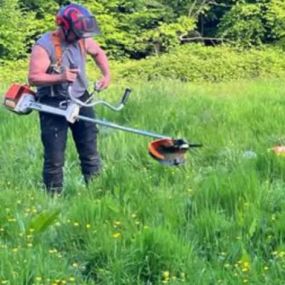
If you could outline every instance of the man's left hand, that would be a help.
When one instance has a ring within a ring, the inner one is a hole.
[[[109,85],[111,80],[110,77],[111,76],[106,76],[102,77],[97,83],[96,86],[97,90],[102,90],[108,88]]]

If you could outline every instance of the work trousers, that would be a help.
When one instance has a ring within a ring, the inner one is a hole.
[[[44,150],[43,181],[48,192],[61,192],[63,185],[63,177],[64,157],[67,139],[68,129],[70,129],[79,157],[81,165],[81,170],[86,183],[100,172],[101,162],[97,149],[97,135],[98,131],[96,125],[93,123],[80,120],[73,123],[67,122],[65,118],[61,116],[40,112],[41,139],[43,144]],[[41,98],[40,102],[51,106],[58,107],[63,98],[59,99],[50,97],[45,98]],[[96,118],[92,107],[82,107],[80,110],[80,115],[92,118]]]

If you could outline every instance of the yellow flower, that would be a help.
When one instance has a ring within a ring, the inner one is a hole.
[[[116,232],[112,234],[113,238],[115,238],[116,239],[121,237],[121,233],[117,232]]]
[[[86,228],[88,229],[92,227],[91,226],[90,224],[86,224]]]
[[[113,224],[115,226],[120,226],[121,224],[121,222],[119,221],[114,221]]]
[[[169,271],[166,271],[162,272],[162,278],[165,279],[165,280],[170,278],[170,272]]]

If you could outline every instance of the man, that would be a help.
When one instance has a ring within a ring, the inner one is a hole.
[[[87,82],[85,70],[85,55],[88,54],[94,59],[102,74],[102,78],[97,85],[98,90],[107,88],[110,82],[110,74],[107,56],[96,42],[90,37],[99,33],[99,29],[94,16],[83,6],[76,4],[70,4],[61,8],[56,17],[56,22],[58,26],[56,31],[44,34],[36,43],[32,50],[30,61],[28,80],[30,84],[37,86],[37,94],[38,100],[42,103],[58,107],[62,106],[62,102],[68,98],[68,87],[71,86],[71,93],[82,101],[88,100],[87,86]],[[64,117],[46,113],[40,113],[40,117],[41,137],[44,149],[43,181],[48,192],[59,193],[62,191],[63,181],[64,152],[65,152],[68,128],[70,128],[74,140],[81,164],[81,169],[86,183],[99,172],[101,165],[96,143],[97,129],[93,123],[81,121],[78,121],[72,124],[67,122]],[[82,107],[79,114],[94,118],[94,110],[90,107]]]

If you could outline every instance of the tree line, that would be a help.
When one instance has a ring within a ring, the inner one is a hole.
[[[84,0],[75,2],[86,5],[96,17],[101,29],[102,33],[96,40],[108,51],[110,57],[116,59],[132,58],[137,59],[145,58],[151,55],[167,52],[176,46],[193,42],[201,42],[212,45],[226,42],[244,47],[259,46],[264,44],[281,45],[285,42],[285,0],[279,0],[152,0]],[[70,3],[70,1],[54,0],[0,0],[0,59],[9,60],[17,59],[26,57],[36,39],[44,32],[55,29],[55,15],[60,6]]]

